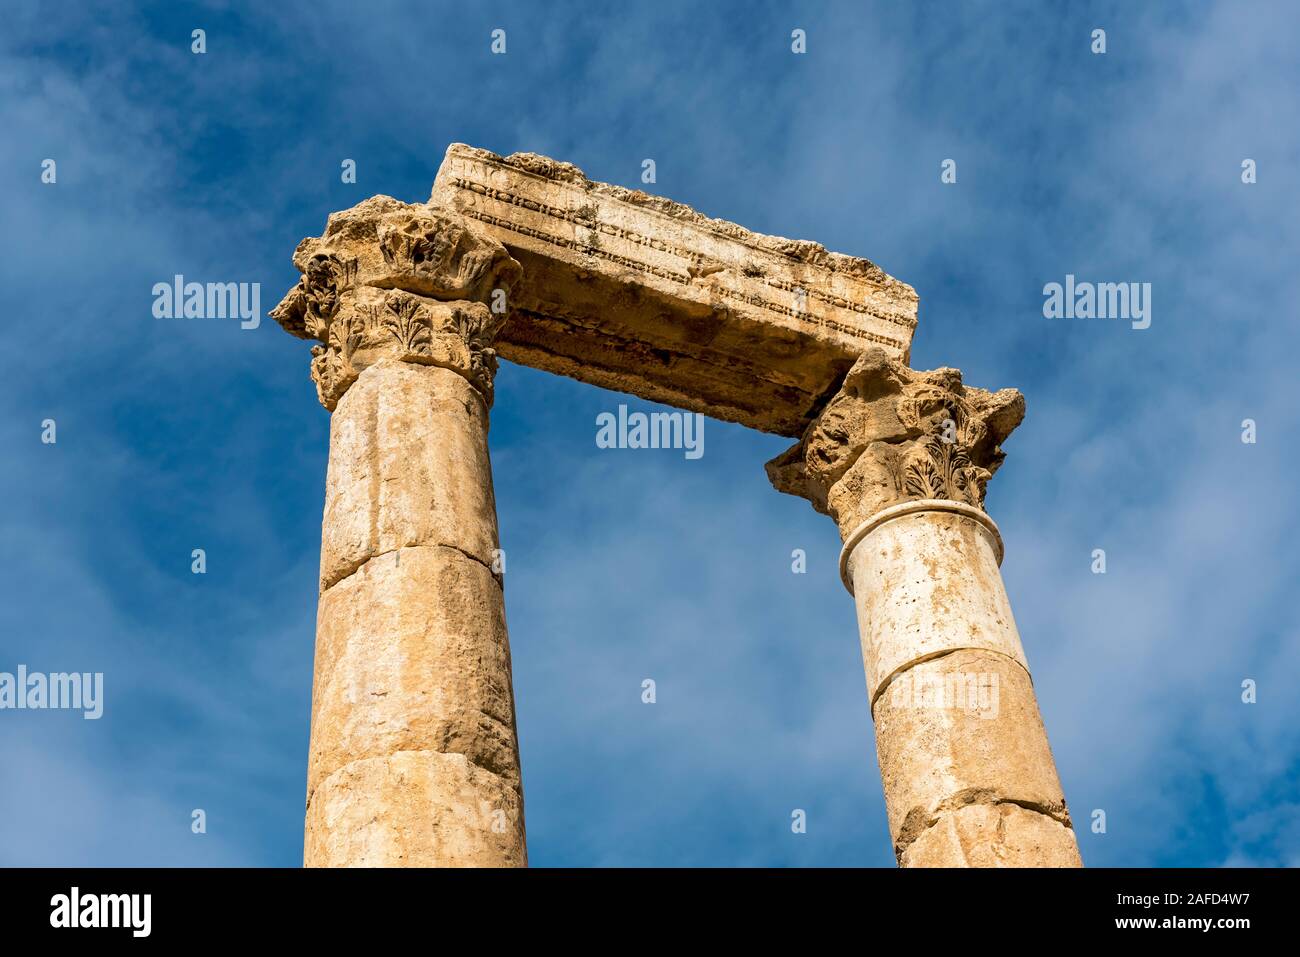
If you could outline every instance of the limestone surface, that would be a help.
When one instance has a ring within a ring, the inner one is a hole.
[[[909,847],[952,812],[973,803],[1013,805],[1051,818],[1061,826],[1060,842],[1075,847],[1068,810],[1025,666],[1000,654],[966,649],[916,663],[899,682],[879,696],[873,709],[879,759],[892,838],[901,862]],[[940,690],[950,698],[940,701],[930,694]]]
[[[845,548],[845,578],[858,609],[870,701],[875,702],[892,676],[915,662],[960,649],[992,650],[1027,668],[1023,648],[999,570],[1001,540],[993,524],[961,502],[946,507],[941,500],[922,500],[919,504],[894,506],[880,514],[885,518]]]
[[[1001,867],[1082,867],[1073,831],[1050,817],[1007,803],[969,805],[944,814],[937,823],[906,848],[899,861],[902,867],[990,868]]]
[[[494,774],[470,763],[463,754],[428,751],[402,751],[383,758],[365,759],[349,764],[320,784],[307,810],[304,855],[308,867],[521,867],[527,864],[524,842],[522,804],[518,791]]]
[[[483,565],[491,566],[497,547],[495,509],[487,443],[488,411],[484,400],[467,379],[451,369],[385,359],[373,367],[375,375],[362,375],[343,397],[331,420],[330,457],[326,480],[326,502],[322,528],[321,589],[328,588],[373,557],[413,545],[444,545],[460,549]]]
[[[502,583],[493,566],[497,529],[486,438],[487,404],[465,376],[448,368],[385,358],[363,369],[334,408],[322,543],[322,587],[318,615],[308,787],[306,864],[399,864],[414,866],[506,866],[526,863],[522,790]]]
[[[322,236],[302,241],[293,259],[302,277],[271,314],[289,333],[316,341],[311,368],[321,403],[333,413],[324,510],[304,859],[307,866],[521,866],[527,864],[522,789],[487,432],[496,363],[493,339],[506,319],[508,295],[521,271],[503,247],[449,212],[375,196],[330,218]]]
[[[523,278],[513,297],[511,318],[497,339],[501,355],[516,362],[770,432],[798,436],[864,349],[873,345],[906,362],[917,319],[916,291],[867,260],[830,252],[819,244],[759,234],[664,198],[589,179],[577,167],[528,152],[505,156],[453,143],[436,177],[430,203],[456,212],[503,245],[523,266]]]

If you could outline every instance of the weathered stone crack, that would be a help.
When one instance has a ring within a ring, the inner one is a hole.
[[[356,758],[338,767],[323,779],[318,782],[308,795],[305,808],[309,811],[316,793],[339,775],[358,764],[369,761],[374,761],[400,754],[431,754],[463,757],[469,765],[503,780],[513,789],[522,792],[518,775],[504,773],[492,762],[486,761],[482,756],[454,750],[441,750],[434,748],[399,748],[385,753]],[[489,720],[498,721],[490,716],[485,715]]]
[[[501,575],[493,569],[489,563],[468,551],[454,544],[442,542],[429,543],[405,544],[374,553],[359,561],[349,563],[345,566],[347,570],[324,587],[322,594],[342,583],[354,575],[363,567],[370,562],[391,554],[399,552],[407,548],[446,548],[458,553],[487,569],[499,586],[503,586]]]
[[[938,824],[947,815],[966,807],[977,805],[1011,805],[1050,818],[1067,829],[1074,829],[1066,805],[1062,802],[1036,802],[1000,795],[992,789],[982,788],[972,788],[955,793],[928,812],[914,807],[908,814],[895,842],[895,853],[900,862],[906,849],[926,832]]]

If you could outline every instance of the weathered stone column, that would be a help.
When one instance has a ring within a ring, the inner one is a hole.
[[[304,857],[307,866],[526,866],[523,802],[487,433],[496,361],[491,342],[504,317],[504,302],[521,269],[499,244],[476,235],[453,213],[377,197],[330,218],[324,237],[300,243],[294,260],[304,277],[272,314],[291,333],[323,343],[313,349],[312,371],[322,403],[333,412],[323,528]]]
[[[997,527],[982,509],[985,484],[1002,459],[1001,443],[1024,417],[1023,396],[1011,388],[994,393],[963,386],[957,369],[916,372],[878,349],[861,357],[799,443],[767,467],[777,489],[802,496],[836,520],[845,543],[840,562],[841,576],[855,600],[889,822],[897,860],[901,866],[1081,866],[1077,843],[1038,708],[1024,654],[999,569],[1003,546]]]

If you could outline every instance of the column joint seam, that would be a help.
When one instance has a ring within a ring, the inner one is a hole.
[[[458,755],[464,758],[468,765],[499,778],[511,784],[522,795],[521,781],[517,778],[513,778],[478,761],[465,752],[459,751],[441,751],[435,748],[399,748],[371,756],[355,758],[342,764],[318,781],[307,797],[306,808],[309,812],[315,794],[332,779],[349,768],[359,763],[390,757],[401,754],[434,754],[446,756]]]
[[[960,793],[942,802],[934,809],[932,819],[922,828],[904,842],[895,842],[895,857],[901,862],[902,854],[922,836],[940,823],[945,816],[955,813],[967,807],[1011,805],[1050,819],[1069,831],[1074,832],[1073,824],[1066,807],[1063,803],[1059,812],[1055,812],[1050,806],[1035,802],[1006,797],[995,797],[990,800],[968,800],[954,803],[954,799],[964,796]]]
[[[322,596],[333,588],[349,579],[371,562],[390,554],[394,554],[406,548],[446,548],[454,551],[473,561],[486,569],[499,586],[503,588],[503,583],[499,574],[492,569],[491,565],[475,555],[456,545],[443,542],[427,543],[404,544],[378,552],[368,556],[345,574],[332,582],[319,592]]]
[[[1032,675],[1024,662],[999,650],[983,646],[964,645],[959,647],[946,648],[914,658],[895,669],[882,681],[876,693],[871,699],[870,708],[874,720],[874,712],[877,703],[897,678],[921,664],[943,658],[960,651],[977,651],[997,655],[1016,664],[1024,671],[1030,682],[1032,689],[1033,681]]]

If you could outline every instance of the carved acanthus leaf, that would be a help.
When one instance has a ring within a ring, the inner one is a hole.
[[[906,457],[901,476],[902,489],[907,497],[956,500],[982,508],[985,487],[990,474],[987,470],[974,466],[965,448],[955,442],[945,441],[941,435],[929,435],[924,441],[912,448]]]
[[[770,479],[779,490],[807,497],[818,509],[834,516],[845,533],[860,521],[891,504],[917,498],[951,499],[982,508],[987,482],[1004,457],[1000,445],[1022,419],[1024,410],[1023,396],[1011,388],[994,393],[963,385],[959,370],[913,371],[881,350],[872,350],[862,355],[849,372],[839,392],[831,398],[797,445],[767,465]]]
[[[332,411],[345,391],[359,377],[359,371],[352,365],[351,358],[363,341],[363,320],[354,314],[346,314],[339,317],[331,324],[326,345],[313,347],[312,375],[317,387],[318,398],[325,407]]]
[[[425,311],[414,296],[389,296],[383,318],[383,325],[401,350],[400,358],[406,359],[428,355],[431,349],[432,337],[431,326]]]

